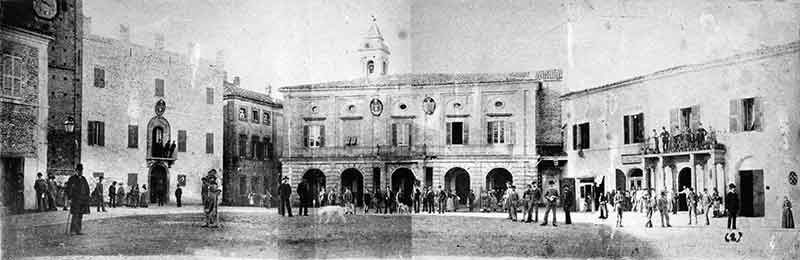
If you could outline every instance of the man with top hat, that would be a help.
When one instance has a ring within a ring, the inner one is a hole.
[[[573,194],[569,185],[565,185],[563,188],[563,192],[562,194],[563,198],[562,201],[565,217],[565,224],[572,224],[571,222],[571,218],[570,211],[574,202],[574,198]]]
[[[71,201],[70,208],[70,213],[72,218],[70,226],[70,234],[83,235],[81,231],[83,214],[88,214],[90,211],[89,207],[91,196],[90,198],[89,186],[87,180],[82,174],[83,168],[82,164],[76,164],[75,174],[70,177],[67,182],[67,195]]]
[[[509,184],[509,188],[507,191],[506,207],[508,211],[509,215],[509,219],[510,219],[515,222],[517,221],[517,205],[519,202],[519,196],[517,192],[516,193],[515,185]]]
[[[292,212],[290,200],[291,192],[291,187],[289,184],[289,178],[285,176],[282,178],[282,182],[278,188],[278,193],[280,202],[279,205],[279,214],[283,217],[287,212],[289,217],[293,217]]]
[[[727,228],[729,229],[736,230],[736,219],[740,208],[738,195],[736,192],[736,185],[731,182],[728,186],[729,189],[725,196],[725,208],[728,213],[728,221]]]

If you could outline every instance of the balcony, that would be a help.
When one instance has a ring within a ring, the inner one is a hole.
[[[172,149],[166,150],[160,150],[148,151],[146,159],[149,165],[160,162],[166,163],[169,168],[177,159],[177,152]]]
[[[506,144],[493,145],[481,144],[475,144],[473,145],[457,145],[435,146],[422,145],[404,146],[392,146],[388,145],[370,146],[346,146],[310,148],[306,147],[294,147],[291,154],[293,158],[368,158],[386,160],[400,160],[423,159],[442,156],[508,156],[513,154],[514,145]]]

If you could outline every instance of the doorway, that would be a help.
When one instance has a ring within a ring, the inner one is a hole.
[[[444,176],[445,180],[445,189],[452,191],[459,197],[459,204],[466,204],[470,188],[470,180],[468,172],[462,168],[455,167],[449,170]]]
[[[764,195],[763,170],[748,170],[739,172],[740,182],[740,190],[741,210],[740,215],[747,217],[764,217],[764,208],[765,200]]]
[[[321,170],[317,169],[310,169],[302,177],[307,183],[312,195],[313,200],[318,200],[319,194],[321,188],[325,188],[326,184],[326,178],[324,174]]]
[[[1,167],[3,178],[3,187],[1,196],[3,205],[7,207],[10,214],[16,214],[23,213],[24,209],[24,175],[23,168],[24,162],[23,158],[2,158],[2,167]]]
[[[680,170],[678,177],[678,188],[677,192],[682,192],[687,188],[692,187],[692,183],[691,168],[685,167]],[[685,193],[679,193],[678,202],[678,211],[687,211],[688,209],[687,198]]]
[[[623,191],[627,190],[626,189],[626,177],[623,171],[618,169],[616,169],[615,174],[615,178],[616,190]]]
[[[341,175],[341,187],[340,194],[344,194],[345,190],[349,188],[355,200],[356,205],[361,205],[363,198],[363,176],[359,170],[352,168],[350,168],[343,171]]]
[[[399,200],[403,203],[407,205],[411,205],[411,197],[413,189],[416,179],[413,173],[410,169],[406,168],[398,168],[392,175],[391,186],[392,184],[392,191],[396,192],[403,191],[403,195]]]
[[[495,195],[498,201],[502,201],[502,196],[504,195],[507,188],[507,183],[513,183],[513,178],[510,172],[503,168],[495,168],[488,173],[486,179],[487,190],[495,190]]]
[[[150,197],[149,203],[158,203],[160,198],[166,204],[168,196],[167,196],[166,192],[168,188],[167,177],[167,172],[166,168],[162,165],[157,164],[152,167],[150,171],[149,182],[149,188],[151,192]]]

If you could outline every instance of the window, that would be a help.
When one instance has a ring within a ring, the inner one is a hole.
[[[573,150],[586,149],[590,149],[590,133],[589,122],[585,123],[573,125]]]
[[[393,123],[392,126],[392,144],[395,146],[409,146],[411,143],[411,133],[412,129],[411,127],[411,123],[401,123],[403,124]]]
[[[513,143],[514,138],[514,134],[513,129],[514,123],[505,121],[489,121],[487,124],[487,144],[509,144]]]
[[[763,100],[759,97],[732,100],[730,106],[730,132],[739,132],[743,131],[747,132],[752,131],[761,131],[763,127]]]
[[[247,112],[246,108],[239,108],[239,120],[242,121],[247,121]]]
[[[155,96],[158,97],[164,97],[164,80],[162,79],[157,79],[159,78],[155,79]]]
[[[260,121],[259,110],[255,109],[252,109],[252,122],[257,123],[261,122]]]
[[[466,122],[447,122],[446,125],[446,134],[447,132],[446,140],[446,144],[460,145],[461,144],[468,144],[468,140],[469,130]]]
[[[177,148],[178,152],[186,152],[187,148],[186,147],[186,142],[187,134],[186,130],[178,130],[178,141]]]
[[[624,116],[624,144],[640,143],[644,142],[644,116],[643,112],[638,114]]]
[[[212,154],[214,151],[214,142],[213,133],[206,133],[206,153]]]
[[[88,124],[87,139],[88,145],[104,146],[104,122],[96,121],[89,121]]]
[[[250,158],[259,159],[260,157],[259,151],[260,145],[259,146],[260,138],[261,137],[253,135],[251,139],[251,143]]]
[[[263,118],[262,123],[269,126],[270,124],[271,126],[271,119],[270,112],[268,111],[263,111]]]
[[[19,57],[8,55],[3,55],[2,60],[2,96],[21,97],[22,79],[22,59]]]
[[[247,154],[247,135],[239,135],[239,156],[241,157],[245,157]]]
[[[127,185],[132,186],[138,186],[138,174],[136,173],[129,173],[127,177]]]
[[[304,147],[320,147],[324,146],[324,131],[325,127],[318,125],[305,125],[304,128]]]
[[[271,138],[266,136],[264,137],[263,138],[263,148],[266,152],[268,160],[269,159],[273,158],[274,154],[273,153],[273,145],[270,139]]]
[[[359,125],[359,120],[344,120],[343,123],[343,128],[345,135],[343,137],[343,141],[345,146],[357,146],[359,139],[359,130],[361,129]]]
[[[212,88],[206,88],[206,103],[209,104],[214,104],[214,89]]]
[[[100,88],[104,88],[105,86],[105,73],[104,69],[95,67],[94,70],[94,86]]]
[[[240,176],[239,185],[239,193],[242,194],[246,194],[247,192],[247,176]]]
[[[129,125],[128,128],[128,148],[138,148],[138,125]]]
[[[681,108],[680,111],[681,120],[679,125],[680,129],[689,129],[691,125],[692,115],[692,109],[690,108]]]
[[[672,109],[670,112],[670,129],[669,130],[673,133],[686,131],[690,129],[697,129],[700,122],[700,106],[698,105],[689,107]]]

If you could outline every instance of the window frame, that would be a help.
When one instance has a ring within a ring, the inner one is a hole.
[[[187,142],[188,134],[186,130],[178,130],[178,138],[177,147],[176,147],[178,152],[186,152],[187,150]]]
[[[0,63],[0,95],[15,98],[22,98],[22,67],[24,66],[22,63],[22,57],[8,54],[3,54]]]
[[[251,108],[251,121],[254,123],[260,123],[260,110],[257,108]]]
[[[93,83],[94,87],[99,88],[105,88],[106,84],[105,75],[105,69],[99,66],[95,66],[93,69],[93,73],[94,81]]]
[[[139,149],[138,148],[138,142],[139,144],[138,137],[138,132],[139,126],[137,125],[128,125],[128,143],[127,148]]]
[[[206,154],[213,154],[214,152],[214,134],[212,133],[206,133],[205,137],[206,141],[206,150],[205,148]]]
[[[161,78],[155,78],[154,81],[154,96],[157,97],[165,97],[165,80]]]
[[[238,120],[241,121],[249,121],[247,120],[248,116],[248,109],[245,107],[239,107],[239,111]]]

